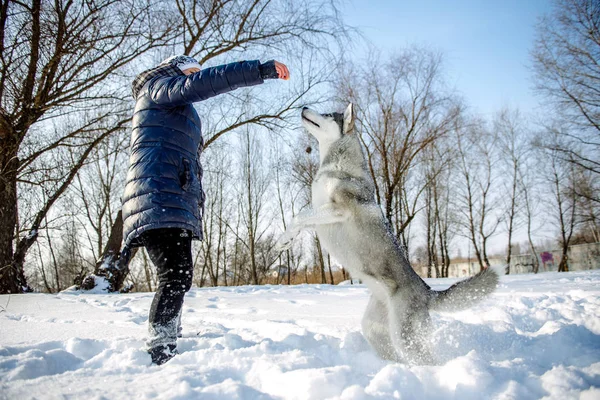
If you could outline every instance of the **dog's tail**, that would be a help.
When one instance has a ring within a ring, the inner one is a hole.
[[[468,308],[480,301],[495,290],[498,283],[498,276],[496,272],[488,267],[472,277],[456,283],[445,290],[441,291],[431,291],[431,297],[429,305],[430,310],[446,312],[453,312]]]

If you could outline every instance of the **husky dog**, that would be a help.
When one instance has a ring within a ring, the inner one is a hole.
[[[374,184],[369,172],[358,136],[354,132],[353,104],[350,104],[344,113],[320,114],[308,108],[302,110],[302,123],[305,129],[319,141],[320,167],[312,186],[312,209],[297,216],[278,242],[279,249],[286,249],[302,229],[311,228],[316,231],[326,250],[350,272],[353,278],[361,279],[367,286],[372,294],[362,320],[363,334],[381,358],[396,361],[403,361],[413,364],[435,364],[435,359],[429,344],[431,325],[429,311],[457,311],[471,306],[494,290],[499,278],[493,270],[487,269],[472,277],[457,283],[444,291],[434,291],[417,275],[391,232],[380,207],[375,201]]]

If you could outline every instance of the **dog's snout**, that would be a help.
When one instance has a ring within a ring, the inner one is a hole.
[[[302,109],[302,111],[308,110],[308,107],[304,106]]]

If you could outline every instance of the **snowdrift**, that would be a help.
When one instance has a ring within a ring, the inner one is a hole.
[[[120,294],[85,294],[69,291],[56,295],[0,295],[0,399],[65,398],[260,399],[600,399],[600,270],[574,273],[551,273],[502,277],[497,293],[472,309],[454,314],[432,313],[436,329],[431,338],[442,365],[411,367],[378,359],[360,333],[360,320],[368,299],[368,290],[361,285],[258,286],[192,289],[186,298],[183,313],[184,336],[179,342],[180,355],[161,367],[150,366],[150,358],[143,349],[147,319],[152,293]],[[445,289],[456,280],[450,279],[428,280],[435,289]]]

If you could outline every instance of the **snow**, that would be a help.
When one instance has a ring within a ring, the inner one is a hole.
[[[69,291],[56,295],[36,294],[0,296],[0,399],[89,398],[129,399],[133,398],[188,399],[473,399],[600,399],[600,270],[571,273],[545,273],[534,275],[503,276],[497,292],[474,308],[455,314],[432,313],[436,330],[431,338],[441,364],[436,366],[411,366],[379,360],[360,333],[360,322],[369,294],[364,285],[256,286],[192,289],[186,297],[183,313],[184,336],[178,343],[180,354],[163,366],[150,366],[150,358],[143,348],[152,293],[114,294],[93,294]],[[453,284],[454,279],[427,280],[437,290]]]

